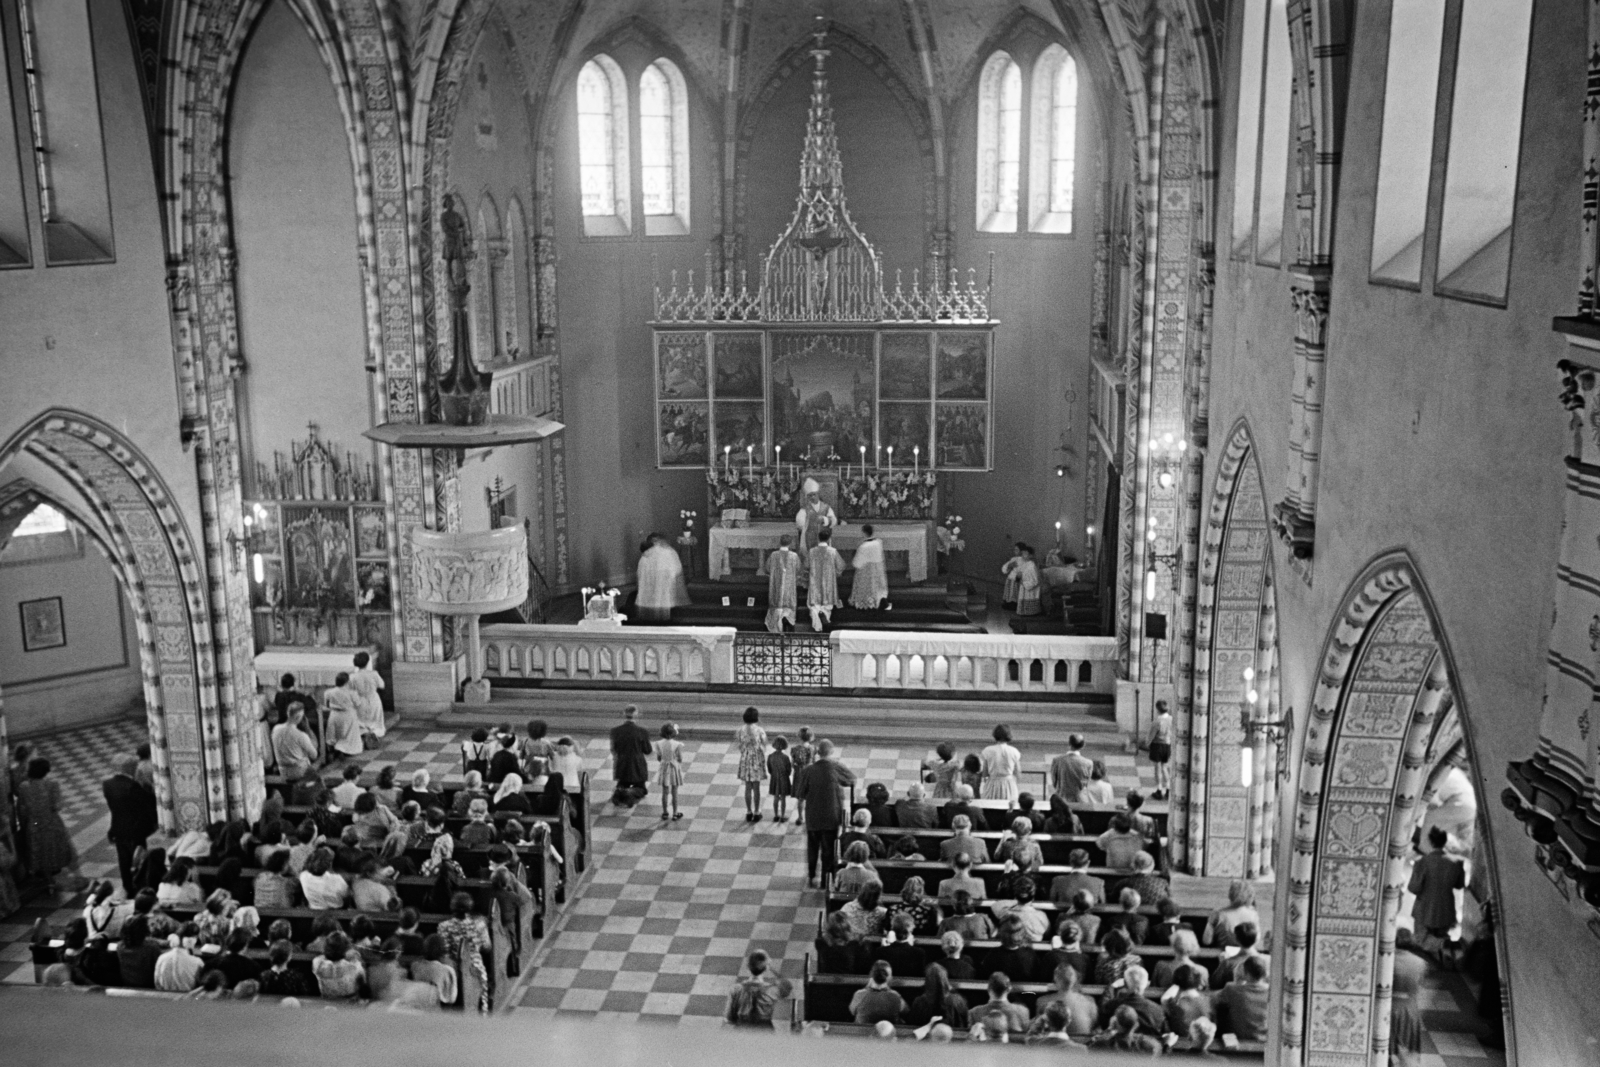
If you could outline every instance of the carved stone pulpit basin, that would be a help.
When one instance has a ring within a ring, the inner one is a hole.
[[[494,530],[456,533],[415,528],[411,534],[415,555],[413,589],[414,603],[423,610],[442,615],[475,616],[507,610],[523,603],[528,595],[529,571],[525,528],[519,524]]]

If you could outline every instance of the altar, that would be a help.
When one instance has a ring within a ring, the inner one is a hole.
[[[768,554],[777,548],[783,534],[796,535],[796,527],[792,522],[764,521],[737,528],[724,528],[713,524],[708,533],[708,573],[712,580],[722,579],[731,573],[729,554],[732,549],[754,549],[758,557],[758,574],[766,575],[765,564]],[[913,582],[924,582],[928,576],[928,562],[933,549],[934,534],[932,521],[909,522],[873,521],[874,533],[883,541],[886,555],[892,559],[895,553],[904,553],[907,561],[906,575]],[[862,524],[852,522],[833,528],[832,543],[849,564],[852,553],[865,540]]]

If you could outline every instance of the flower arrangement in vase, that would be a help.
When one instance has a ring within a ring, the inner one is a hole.
[[[679,516],[683,521],[684,527],[677,540],[679,544],[691,548],[699,542],[694,533],[694,524],[699,512],[691,509],[682,509]]]
[[[930,519],[934,506],[938,475],[933,471],[890,471],[874,469],[861,474],[845,474],[839,481],[840,502],[845,515],[851,519]]]
[[[707,482],[710,492],[712,511],[716,513],[729,509],[745,509],[754,519],[774,519],[791,518],[795,509],[799,486],[799,475],[786,469],[781,472],[769,467],[756,469],[742,468],[720,471],[712,467],[707,469]]]
[[[953,552],[964,550],[965,544],[964,540],[960,538],[962,517],[955,514],[950,514],[945,517],[944,523],[935,529],[935,533],[938,544],[938,552],[943,555],[947,555]]]

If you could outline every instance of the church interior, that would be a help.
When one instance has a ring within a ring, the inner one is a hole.
[[[1591,992],[1600,981],[1600,176],[1600,5],[1564,0],[0,0],[0,1035],[34,1064],[214,1052],[219,1034],[296,1061],[347,1049],[413,1063],[523,1039],[557,1057],[761,1056],[749,1026],[847,1058],[866,1040],[1088,1046],[1085,1062],[1151,1053],[1314,1067],[1600,1063]],[[908,1063],[961,1052],[876,1048]]]

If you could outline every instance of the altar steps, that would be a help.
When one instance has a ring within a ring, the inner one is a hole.
[[[800,725],[810,726],[815,735],[843,743],[922,747],[947,739],[965,751],[992,743],[992,728],[1001,721],[1012,727],[1014,742],[1028,752],[1060,749],[1069,733],[1082,733],[1097,750],[1121,749],[1110,699],[1091,694],[1045,701],[1022,694],[994,694],[997,699],[951,698],[827,695],[802,691],[755,691],[735,693],[644,687],[632,692],[619,687],[506,688],[497,684],[488,705],[457,704],[437,719],[439,727],[453,730],[508,721],[519,728],[530,718],[544,719],[553,735],[601,736],[619,722],[622,706],[638,703],[643,721],[653,733],[665,721],[677,722],[682,736],[699,740],[728,741],[740,725],[745,707],[758,706],[767,733],[792,736]]]
[[[937,609],[956,612],[979,620],[984,616],[981,610],[974,615],[971,610],[973,592],[965,579],[938,578],[912,584],[902,576],[890,575],[888,600],[896,611]],[[732,605],[744,605],[751,597],[764,612],[767,605],[768,579],[750,574],[736,574],[719,581],[695,581],[688,583],[689,594],[693,603],[719,605],[726,596]],[[841,587],[841,593],[847,597],[850,584],[846,580]]]

